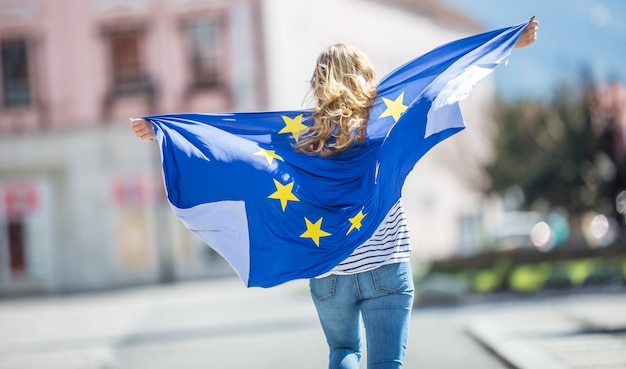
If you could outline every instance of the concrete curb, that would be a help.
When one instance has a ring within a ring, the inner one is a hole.
[[[475,319],[465,326],[466,332],[473,338],[490,350],[502,360],[514,368],[519,369],[569,369],[564,366],[540,350],[534,347],[522,338],[517,337],[510,334],[499,328],[495,321],[490,319]]]

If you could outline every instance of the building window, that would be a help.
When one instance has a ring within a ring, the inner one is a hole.
[[[142,91],[147,87],[146,75],[144,72],[144,67],[141,57],[141,51],[142,33],[138,30],[115,30],[107,33],[110,53],[110,60],[112,80],[114,93],[119,94]]]
[[[2,99],[4,107],[9,107],[29,105],[32,100],[31,77],[29,71],[29,60],[28,45],[26,39],[22,38],[14,38],[0,41],[0,58],[2,77]]]
[[[192,75],[192,84],[196,87],[215,87],[219,85],[220,63],[220,45],[219,41],[220,31],[219,21],[216,19],[205,19],[188,22],[186,26],[186,31],[190,48],[190,60]]]
[[[12,273],[25,273],[27,268],[26,256],[25,227],[23,221],[13,221],[8,224],[9,255],[10,265],[10,270]]]

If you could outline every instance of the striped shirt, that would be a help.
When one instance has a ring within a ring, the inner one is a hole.
[[[374,269],[381,266],[399,262],[410,261],[411,246],[410,245],[410,236],[406,220],[404,209],[400,199],[392,208],[391,208],[386,217],[381,223],[370,239],[366,241],[355,249],[351,255],[335,267],[330,271],[315,278],[322,278],[333,274],[342,275],[347,275],[354,274]]]

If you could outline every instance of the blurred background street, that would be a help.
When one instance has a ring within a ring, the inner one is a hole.
[[[327,348],[305,282],[294,282],[271,289],[247,289],[235,277],[171,285],[148,287],[73,296],[11,300],[0,303],[0,369],[88,369],[243,368],[269,369],[294,368],[324,368],[327,364]],[[488,369],[521,368],[626,368],[626,294],[606,291],[602,293],[535,297],[465,303],[453,306],[417,308],[413,314],[406,368],[465,368]]]

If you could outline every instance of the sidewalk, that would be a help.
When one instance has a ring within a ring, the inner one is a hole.
[[[246,366],[253,368],[282,368],[268,354],[272,345],[284,345],[287,353],[281,358],[287,362],[295,362],[292,356],[302,352],[305,360],[326,360],[323,336],[310,338],[318,332],[315,314],[301,283],[294,283],[271,289],[248,289],[235,277],[167,285],[160,285],[97,293],[0,301],[0,369],[164,369],[237,368]],[[294,349],[302,340],[311,341],[308,351]],[[320,367],[314,364],[303,368]]]
[[[243,369],[319,369],[327,367],[328,350],[305,281],[292,282],[272,289],[246,289],[238,279],[216,279],[161,286],[153,286],[72,296],[59,296],[0,301],[0,369]],[[421,368],[507,369],[505,365],[464,332],[465,317],[455,309],[441,309],[417,310],[413,316],[405,368]]]
[[[161,286],[153,286],[70,296],[39,297],[13,300],[0,300],[0,369],[198,369],[203,368],[306,369],[325,368],[327,364],[327,348],[305,281],[292,282],[272,289],[246,289],[239,280],[226,278]],[[405,368],[426,369],[485,369],[626,368],[626,294],[597,294],[476,304],[455,307],[416,309],[413,315]]]
[[[626,294],[596,294],[567,296],[508,303],[493,308],[491,313],[485,316],[475,317],[467,323],[467,332],[513,367],[519,369],[626,369]]]

